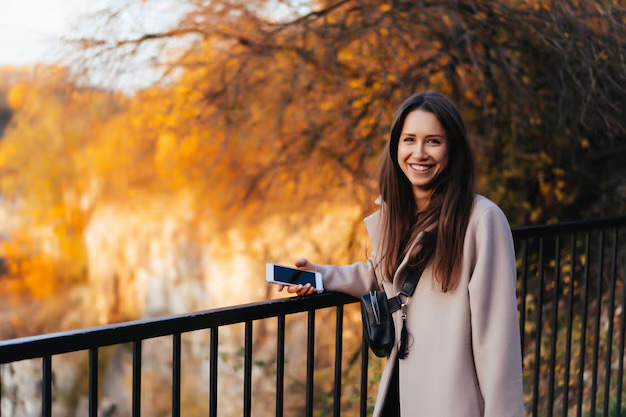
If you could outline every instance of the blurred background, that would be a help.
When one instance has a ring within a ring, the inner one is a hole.
[[[264,281],[264,262],[290,263],[302,255],[315,262],[339,264],[363,260],[371,249],[361,219],[375,209],[377,161],[397,106],[414,91],[437,90],[449,96],[462,112],[477,160],[480,192],[501,206],[513,227],[624,215],[626,209],[626,1],[622,0],[460,0],[331,0],[237,0],[3,1],[0,15],[0,338],[9,338],[263,300],[278,296]]]

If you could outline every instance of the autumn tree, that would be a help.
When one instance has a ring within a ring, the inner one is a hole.
[[[185,39],[184,45],[165,51],[165,81],[130,96],[83,87],[64,69],[56,69],[46,83],[21,83],[12,89],[9,102],[15,115],[1,147],[2,194],[19,199],[36,220],[78,245],[91,209],[101,202],[141,200],[147,196],[189,190],[198,200],[199,217],[208,212],[224,230],[239,224],[253,228],[261,219],[281,215],[287,229],[303,234],[303,224],[312,224],[330,214],[329,207],[355,208],[353,233],[343,243],[348,258],[362,258],[363,249],[359,242],[360,218],[372,210],[376,192],[375,169],[396,106],[412,91],[438,89],[454,99],[464,114],[479,163],[481,191],[501,204],[514,225],[623,213],[624,196],[617,191],[625,169],[619,158],[625,153],[624,90],[624,5],[620,2],[454,1],[383,2],[348,0],[302,4],[287,2],[223,2],[187,2],[188,12],[172,30],[125,38],[115,32],[116,10],[108,17],[109,36],[75,40],[90,58],[122,57],[166,41]]]
[[[463,112],[478,156],[482,191],[501,204],[515,225],[598,215],[614,215],[624,208],[624,196],[614,193],[623,177],[624,133],[624,56],[626,45],[623,1],[403,1],[340,0],[307,3],[218,1],[214,2],[188,2],[191,11],[172,30],[130,38],[81,39],[79,43],[89,51],[103,56],[131,45],[130,53],[160,41],[180,38],[191,39],[184,53],[172,54],[168,73],[177,75],[170,88],[185,89],[197,114],[191,125],[218,130],[221,146],[235,153],[232,168],[241,167],[239,179],[245,186],[234,200],[263,200],[276,193],[284,200],[297,189],[297,203],[325,199],[330,189],[348,196],[368,211],[375,187],[371,174],[386,137],[393,111],[405,96],[417,90],[438,89],[451,97]],[[183,147],[184,135],[178,135],[179,144]]]
[[[92,89],[81,89],[76,86],[68,69],[60,66],[40,67],[36,74],[22,74],[9,89],[6,99],[13,116],[0,145],[0,192],[4,203],[20,210],[10,234],[2,245],[2,252],[9,262],[8,277],[3,281],[15,294],[24,291],[42,297],[50,296],[65,285],[85,280],[86,266],[82,233],[88,221],[96,184],[84,175],[86,163],[82,156],[94,139],[99,124],[121,108],[121,101],[114,95]]]

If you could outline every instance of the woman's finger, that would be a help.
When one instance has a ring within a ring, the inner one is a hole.
[[[304,296],[311,295],[313,291],[313,288],[311,284],[307,283],[298,291],[298,295],[300,296]]]
[[[312,294],[313,290],[312,286],[309,284],[305,284],[307,285],[288,286],[287,289],[288,292],[299,296],[303,296]]]
[[[287,291],[290,293],[297,293],[302,286],[300,285],[296,286],[287,286]]]
[[[304,258],[299,258],[301,259],[297,259],[294,263],[297,268],[307,270],[314,270],[314,268],[312,264],[306,259]]]
[[[305,284],[309,286],[308,287],[306,291],[303,295],[312,295],[315,290],[311,284]]]

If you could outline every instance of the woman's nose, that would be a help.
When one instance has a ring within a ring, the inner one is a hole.
[[[416,157],[421,160],[426,159],[428,155],[427,154],[425,150],[425,148],[423,144],[419,143],[416,147],[415,152]]]

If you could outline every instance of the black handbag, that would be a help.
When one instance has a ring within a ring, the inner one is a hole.
[[[389,309],[386,293],[382,291],[371,291],[361,296],[361,309],[364,335],[367,341],[368,345],[376,356],[381,357],[385,357],[389,355],[393,347],[395,340],[395,331],[392,313]]]
[[[406,328],[406,315],[404,309],[408,302],[408,299],[413,293],[421,276],[423,269],[409,275],[405,281],[398,295],[389,299],[384,291],[371,291],[362,295],[360,301],[363,326],[363,332],[368,345],[375,355],[379,357],[387,357],[391,352],[395,343],[395,328],[392,314],[398,310],[402,310],[401,318],[403,321],[403,325],[398,356],[401,360],[407,356],[407,348],[406,344],[408,336]],[[405,302],[402,301],[401,296],[405,296]]]

